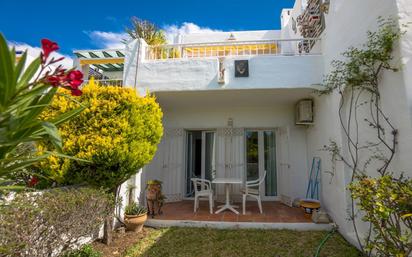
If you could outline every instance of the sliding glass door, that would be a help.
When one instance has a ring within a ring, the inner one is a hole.
[[[275,132],[276,131],[263,131],[263,135],[264,161],[264,170],[266,170],[265,189],[265,196],[277,196],[277,191],[276,156]]]
[[[259,148],[258,131],[246,131],[246,167],[246,177],[248,181],[253,180],[259,178]]]
[[[204,150],[203,149],[204,154],[204,158],[203,171],[204,176],[203,177],[208,180],[213,180],[216,176],[216,169],[215,165],[216,159],[216,153],[215,132],[211,131],[205,131],[201,133],[203,133]]]
[[[246,176],[247,180],[253,180],[259,178],[264,172],[266,169],[266,176],[265,181],[261,187],[261,194],[268,197],[273,197],[277,195],[277,187],[276,164],[276,145],[275,130],[246,130]]]
[[[186,156],[186,197],[192,197],[194,192],[193,191],[193,185],[191,181],[192,178],[199,178],[211,180],[215,179],[216,171],[215,165],[216,159],[216,146],[215,131],[187,131]]]

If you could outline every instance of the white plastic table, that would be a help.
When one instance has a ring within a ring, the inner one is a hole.
[[[237,206],[233,205],[230,204],[230,184],[242,184],[242,180],[239,178],[217,178],[213,180],[212,183],[217,184],[224,184],[225,186],[225,188],[226,200],[224,205],[220,206],[221,208],[215,212],[217,214],[227,209],[237,214],[239,214],[239,212],[233,208],[237,208]]]

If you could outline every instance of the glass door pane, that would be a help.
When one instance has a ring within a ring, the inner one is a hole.
[[[193,178],[199,178],[211,180],[215,178],[216,171],[215,164],[216,143],[215,142],[215,132],[211,131],[187,131],[186,160],[186,197],[193,197],[194,191],[193,184],[191,180]]]
[[[187,131],[187,151],[186,156],[187,154],[186,165],[186,196],[189,197],[193,196],[194,191],[193,190],[193,185],[191,179],[194,178],[201,178],[202,176],[201,172],[202,168],[202,156],[201,158],[202,152],[202,131]]]
[[[246,177],[248,181],[251,180],[257,179],[259,176],[259,157],[258,132],[256,131],[246,131],[246,173],[247,171]]]
[[[191,180],[193,172],[192,159],[192,152],[193,140],[193,136],[192,132],[187,132],[187,136],[186,147],[187,150],[186,155],[186,193],[185,191],[187,198],[189,195],[189,197],[193,195],[193,186]]]
[[[204,170],[205,174],[204,175],[205,179],[209,180],[213,180],[214,179],[216,174],[215,161],[215,133],[213,132],[205,132],[205,137],[204,135],[205,141],[205,151],[204,156],[205,154],[204,160],[205,158],[205,164]]]
[[[268,196],[276,196],[277,194],[277,189],[276,166],[276,151],[275,136],[275,132],[273,131],[264,131],[263,136],[264,134],[264,168],[267,172],[265,182],[265,195]]]

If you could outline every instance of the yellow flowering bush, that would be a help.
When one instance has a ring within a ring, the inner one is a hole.
[[[43,113],[43,119],[49,119],[59,114],[76,108],[81,104],[86,106],[85,110],[69,122],[62,124],[59,128],[63,142],[63,151],[67,154],[91,162],[82,162],[71,159],[53,156],[40,163],[37,168],[46,175],[59,184],[76,184],[86,182],[91,185],[100,186],[113,190],[151,160],[155,153],[163,132],[162,120],[162,112],[155,98],[150,95],[144,97],[138,96],[134,89],[108,86],[99,86],[92,80],[82,89],[83,94],[77,103],[69,99],[62,94],[57,96],[53,101],[51,107]],[[38,146],[39,150],[47,150],[50,145],[42,144]]]
[[[357,200],[359,209],[364,212],[361,220],[372,223],[372,234],[365,242],[365,248],[374,252],[374,256],[387,256],[405,257],[409,256],[412,251],[412,180],[403,176],[396,178],[391,175],[386,175],[376,178],[364,176],[359,176],[356,181],[351,183],[349,187],[353,199]]]

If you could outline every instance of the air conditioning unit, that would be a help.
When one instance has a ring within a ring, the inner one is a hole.
[[[296,117],[295,124],[298,125],[309,125],[314,124],[313,104],[313,100],[311,99],[302,99],[297,103],[296,108]]]

